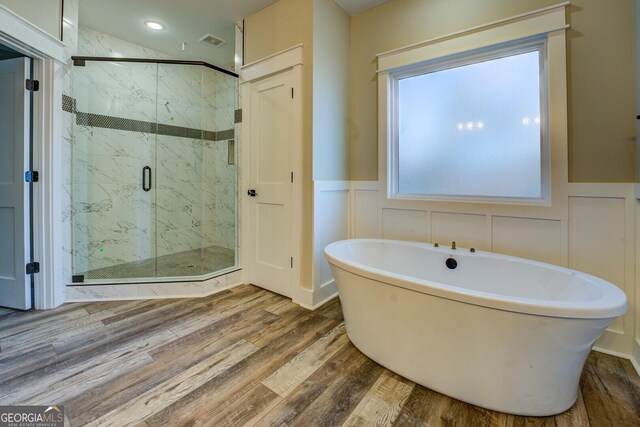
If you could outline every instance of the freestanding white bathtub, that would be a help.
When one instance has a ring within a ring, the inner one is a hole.
[[[338,287],[348,336],[355,346],[374,361],[419,384],[457,399],[489,409],[520,415],[541,416],[557,414],[571,407],[576,400],[579,380],[584,363],[595,341],[611,322],[626,311],[626,295],[613,284],[590,275],[543,263],[485,252],[471,252],[467,249],[436,248],[429,244],[382,240],[347,240],[330,244],[325,249],[325,256],[331,265]],[[454,258],[458,264],[455,269],[448,268],[445,261]]]

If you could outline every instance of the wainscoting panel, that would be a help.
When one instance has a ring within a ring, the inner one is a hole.
[[[633,327],[635,331],[632,346],[632,362],[637,371],[640,373],[640,249],[640,215],[637,214],[640,212],[640,184],[636,184],[635,193],[635,197],[632,202],[635,209],[635,254],[634,265],[636,265],[633,283],[635,284],[635,290],[627,293],[627,295],[631,295],[635,294],[635,300],[630,301],[630,310],[635,310],[635,316],[633,324]]]
[[[554,264],[561,265],[562,255],[561,221],[523,218],[493,216],[492,221],[492,251],[508,255],[521,257]]]
[[[352,223],[352,238],[379,238],[380,235],[379,230],[378,195],[377,190],[354,189],[352,192],[353,208],[353,217],[359,220]]]
[[[337,291],[336,285],[328,263],[324,258],[324,250],[325,246],[335,241],[348,239],[350,235],[350,183],[346,181],[314,181],[314,228],[313,233],[314,249],[313,272],[313,288],[310,295],[306,297],[304,301],[300,301],[305,307],[313,308],[335,295]]]
[[[597,276],[606,280],[625,290],[625,198],[584,197],[569,197],[569,240],[570,244],[569,259],[569,266],[574,269]],[[608,329],[618,333],[624,333],[624,318],[618,318]]]
[[[427,242],[431,241],[428,215],[427,211],[417,210],[391,209],[386,208],[382,210],[382,238],[386,239],[399,240],[422,242]]]
[[[475,248],[481,250],[490,250],[487,238],[487,217],[484,215],[441,212],[431,212],[431,227],[432,241],[444,244],[450,244],[450,242],[455,241],[458,247],[471,248]]]
[[[636,203],[633,184],[570,184],[569,211],[570,224],[569,229],[569,239],[570,243],[569,258],[571,268],[592,274],[614,283],[624,291],[628,299],[628,311],[623,317],[616,319],[594,345],[596,349],[616,355],[631,357],[633,353],[634,319],[636,322],[640,313],[634,299],[636,284],[636,244],[637,234],[636,224],[637,218]]]

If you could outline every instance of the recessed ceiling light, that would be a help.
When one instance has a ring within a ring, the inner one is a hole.
[[[146,21],[145,24],[148,28],[155,30],[164,30],[165,28],[165,26],[157,22],[153,21]]]

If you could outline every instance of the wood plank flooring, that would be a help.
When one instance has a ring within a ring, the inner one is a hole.
[[[301,308],[283,297],[247,284],[206,298],[69,304],[52,311],[22,312],[0,309],[0,404],[64,404],[68,425],[149,425],[155,425],[356,426],[640,426],[640,380],[629,361],[593,352],[587,362],[581,381],[580,396],[573,408],[561,415],[543,418],[519,417],[482,409],[450,398],[417,385],[380,366],[359,352],[346,337],[340,304],[337,299],[312,312]]]

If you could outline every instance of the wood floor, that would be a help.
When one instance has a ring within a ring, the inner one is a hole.
[[[403,379],[367,358],[350,343],[345,333],[339,301],[335,300],[313,312],[302,309],[284,298],[252,286],[243,286],[203,299],[158,300],[64,305],[56,310],[24,313],[0,309],[0,404],[64,404],[68,425],[166,425],[351,426],[388,425],[411,426],[525,426],[640,426],[640,379],[628,361],[597,353],[590,354],[582,379],[578,402],[567,413],[547,418],[523,418],[490,411],[454,400]]]

